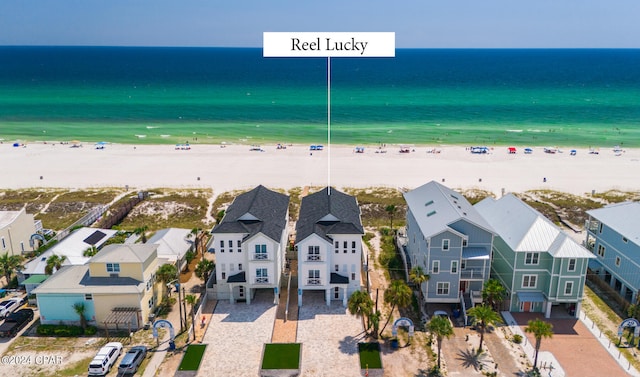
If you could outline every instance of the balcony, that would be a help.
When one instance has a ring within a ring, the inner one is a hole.
[[[317,278],[309,278],[307,281],[307,285],[312,285],[316,286],[318,285],[322,285],[321,279]]]
[[[268,260],[268,254],[266,253],[254,253],[253,256],[253,260]]]
[[[269,284],[269,278],[267,277],[256,277],[255,280],[255,284]]]
[[[465,280],[484,280],[484,276],[483,271],[481,268],[468,268],[466,269],[462,269],[460,272],[460,279]]]
[[[313,255],[307,255],[307,257],[306,261],[309,262],[322,262],[321,256],[319,255],[311,254]]]

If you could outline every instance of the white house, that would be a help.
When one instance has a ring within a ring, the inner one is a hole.
[[[341,300],[346,307],[348,297],[355,291],[360,290],[360,282],[362,259],[362,236],[364,232],[361,221],[361,214],[356,198],[329,187],[328,187],[302,198],[299,218],[296,225],[296,244],[298,260],[298,305],[302,307],[302,296],[305,291],[323,291],[327,305],[333,300]]]
[[[193,235],[189,229],[175,228],[166,228],[158,231],[150,238],[147,241],[148,244],[158,244],[157,253],[160,265],[167,263],[175,264],[180,260],[180,269],[184,268],[186,264],[185,256],[187,252],[194,250],[195,235]]]
[[[36,232],[36,227],[33,214],[27,214],[24,208],[19,211],[0,211],[0,254],[10,253],[8,255],[21,255],[29,252],[34,251],[34,244],[30,243],[31,238]]]
[[[274,303],[278,302],[278,289],[285,264],[285,255],[287,244],[287,233],[289,197],[261,185],[238,196],[227,209],[221,222],[215,226],[211,232],[212,236],[208,249],[216,253],[216,266],[213,276],[213,296],[217,299],[229,299],[232,303],[238,300],[245,300],[248,305],[258,289],[271,289],[274,293]]]

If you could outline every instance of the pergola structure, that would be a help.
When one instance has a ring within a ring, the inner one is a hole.
[[[109,325],[115,325],[115,329],[118,331],[121,325],[126,325],[129,334],[131,332],[133,324],[135,320],[136,326],[136,330],[139,326],[140,320],[139,313],[142,311],[138,308],[132,307],[117,307],[112,309],[111,313],[104,319],[103,324],[104,322],[107,337],[109,340]]]

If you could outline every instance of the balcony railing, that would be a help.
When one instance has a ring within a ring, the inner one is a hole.
[[[266,253],[254,253],[253,258],[253,260],[267,260],[268,258],[268,254]]]
[[[258,284],[268,284],[269,282],[269,278],[267,277],[258,277],[255,279],[255,283]]]
[[[314,255],[307,255],[307,261],[322,261],[321,257],[322,256],[313,254]]]
[[[307,285],[322,285],[321,280],[322,279],[316,278],[309,278],[307,281]]]
[[[479,268],[475,269],[476,268],[469,268],[467,269],[462,269],[460,274],[460,278],[463,279],[476,279],[480,280],[484,279],[484,277],[483,270]]]

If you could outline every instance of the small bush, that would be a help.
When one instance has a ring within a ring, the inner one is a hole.
[[[522,335],[518,334],[514,334],[512,338],[513,343],[517,344],[521,344],[523,339]]]
[[[94,326],[89,326],[85,329],[84,334],[85,335],[91,336],[96,334],[97,332],[97,328]]]
[[[83,330],[80,326],[70,325],[45,325],[47,324],[38,326],[37,330],[37,334],[42,336],[61,337],[75,337],[79,336],[83,334]]]

